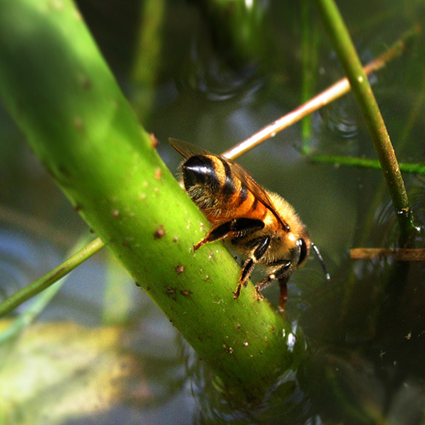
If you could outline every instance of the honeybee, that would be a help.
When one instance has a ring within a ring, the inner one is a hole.
[[[278,280],[280,288],[279,310],[283,313],[287,297],[287,282],[292,273],[305,262],[313,245],[307,230],[291,205],[279,195],[263,189],[243,167],[228,159],[186,142],[170,138],[170,143],[185,159],[181,166],[184,186],[190,198],[197,205],[213,226],[206,236],[193,247],[194,252],[208,243],[224,239],[229,240],[234,249],[246,257],[234,295],[235,299],[239,297],[242,286],[246,286],[247,282],[257,263],[265,266],[268,275],[255,285],[257,299],[264,299],[261,291],[273,281]]]

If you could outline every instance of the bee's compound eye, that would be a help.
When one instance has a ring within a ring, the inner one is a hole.
[[[301,265],[306,259],[308,254],[308,250],[307,245],[304,239],[303,240],[302,238],[297,241],[297,245],[299,246],[300,252],[299,260],[297,265]]]

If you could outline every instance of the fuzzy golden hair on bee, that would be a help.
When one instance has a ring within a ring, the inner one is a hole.
[[[242,166],[228,159],[186,142],[170,138],[170,143],[185,159],[180,167],[182,175],[184,187],[189,196],[211,223],[213,227],[201,241],[194,245],[195,251],[206,244],[223,239],[230,242],[233,248],[247,258],[243,265],[234,298],[238,298],[242,287],[246,285],[247,281],[257,264],[264,266],[267,271],[267,276],[256,284],[256,298],[263,299],[261,291],[273,281],[278,280],[280,287],[279,311],[283,312],[287,296],[287,281],[294,271],[305,262],[312,246],[317,253],[317,247],[311,242],[308,232],[292,206],[283,198],[262,188]],[[319,259],[323,262],[319,252]]]

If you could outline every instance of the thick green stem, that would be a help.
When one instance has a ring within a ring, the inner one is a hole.
[[[412,214],[410,209],[406,190],[397,160],[384,122],[375,98],[347,29],[336,5],[333,0],[315,0],[336,52],[348,78],[353,92],[364,116],[387,183],[394,206],[396,210],[401,230],[401,243],[406,244],[415,232]]]
[[[161,161],[148,134],[143,130],[98,51],[78,12],[70,0],[0,0],[0,93],[5,105],[25,134],[35,153],[89,225],[115,254],[141,287],[145,289],[203,359],[213,366],[227,387],[240,391],[248,398],[260,397],[279,375],[290,367],[303,348],[301,337],[295,338],[289,324],[265,302],[257,302],[252,284],[244,288],[239,300],[232,299],[240,269],[221,243],[208,245],[193,253],[191,247],[206,234],[202,224],[206,220],[181,189],[173,176]]]

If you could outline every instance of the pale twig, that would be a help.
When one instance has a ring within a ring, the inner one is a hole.
[[[350,91],[350,84],[347,78],[343,78],[323,92],[304,104],[265,127],[244,141],[223,153],[222,156],[231,159],[235,159],[263,142],[269,138],[274,137],[276,134],[310,114],[325,106]],[[384,67],[388,62],[401,55],[405,50],[408,43],[411,39],[419,34],[420,29],[414,29],[399,40],[388,50],[363,68],[366,76]]]

